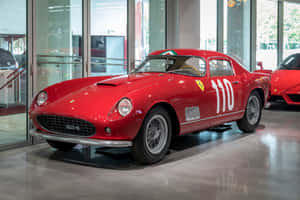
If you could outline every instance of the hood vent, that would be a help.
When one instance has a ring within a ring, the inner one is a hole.
[[[116,84],[108,83],[103,83],[99,82],[98,84],[97,82],[97,86],[108,86],[113,87],[118,86]]]

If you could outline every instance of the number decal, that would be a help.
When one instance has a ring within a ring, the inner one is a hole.
[[[218,85],[221,89],[223,98],[223,112],[227,111],[226,110],[226,101],[225,90],[223,85],[220,80],[217,80],[218,84]]]
[[[212,80],[211,83],[212,81],[212,87],[216,90],[217,102],[217,115],[220,111],[220,102],[219,91],[218,87],[215,82],[215,81]]]
[[[227,79],[223,79],[224,84],[226,88],[228,99],[228,110],[231,111],[233,110],[234,106],[234,93],[232,85]],[[230,93],[229,91],[230,88]]]
[[[223,104],[222,112],[226,112],[226,103],[227,105],[228,111],[232,111],[234,107],[234,91],[232,85],[230,81],[226,79],[223,79],[223,84],[221,80],[217,80],[217,85],[216,82],[213,80],[211,81],[213,89],[215,89],[217,98],[217,114],[221,113],[220,112],[220,93],[219,88],[221,89]],[[227,102],[226,99],[226,95],[227,93]],[[225,89],[224,87],[225,85]],[[225,91],[226,88],[226,92]]]

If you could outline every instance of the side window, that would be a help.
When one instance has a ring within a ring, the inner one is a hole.
[[[210,60],[209,63],[210,71],[210,75],[211,77],[226,76],[230,76],[234,75],[232,67],[229,61],[225,60],[217,59],[213,60]]]
[[[185,62],[184,65],[181,66],[180,69],[187,70],[189,70],[193,75],[202,77],[206,75],[206,64],[204,60],[204,59],[197,57],[190,57],[192,58],[188,58]]]

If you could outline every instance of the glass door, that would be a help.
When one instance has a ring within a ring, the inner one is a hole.
[[[283,33],[283,46],[284,44],[283,53],[283,59],[293,54],[298,53],[300,52],[300,27],[299,23],[300,19],[300,4],[298,3],[294,3],[286,1],[284,2],[284,6]]]
[[[1,1],[0,12],[0,38],[0,147],[21,142],[25,142],[27,137],[27,116],[26,114],[27,82],[27,28],[26,17],[27,13],[26,0],[11,0],[9,1]]]
[[[76,78],[82,77],[83,61],[82,63],[83,47],[83,41],[82,37],[83,33],[82,20],[83,19],[82,12],[83,9],[82,0],[37,0],[35,6],[36,15],[35,20],[36,42],[34,55],[36,60],[36,63],[34,69],[35,89],[34,94],[46,87],[55,83]]]
[[[127,0],[90,0],[90,21],[91,19],[90,28],[90,48],[90,69],[88,75],[93,76],[118,75],[127,73]]]
[[[264,0],[260,0],[262,1],[257,1],[257,32],[256,57],[257,63],[261,63],[264,69],[274,70],[277,68],[278,46],[278,2],[274,1]]]
[[[200,45],[200,49],[211,50],[217,51],[217,0],[206,0],[204,1],[200,1],[200,40],[201,38]]]
[[[166,49],[166,0],[135,0],[135,44],[136,48],[135,50],[136,64],[138,64],[150,53],[156,50]]]

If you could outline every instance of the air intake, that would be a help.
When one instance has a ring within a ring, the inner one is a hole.
[[[105,86],[114,87],[118,85],[114,84],[108,83],[103,83],[99,82],[101,83],[97,83],[97,86]]]

